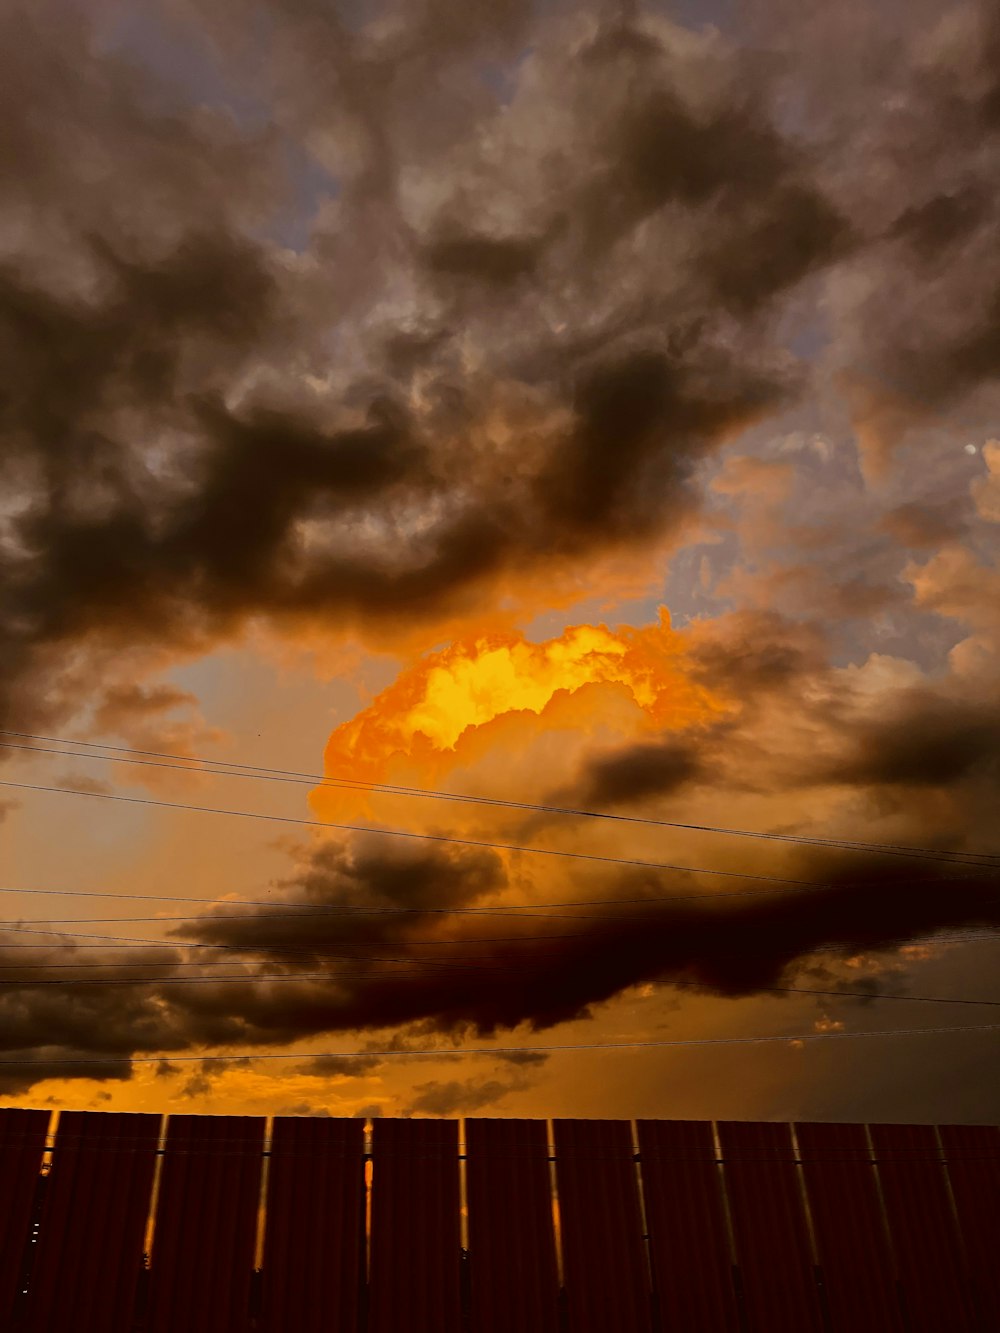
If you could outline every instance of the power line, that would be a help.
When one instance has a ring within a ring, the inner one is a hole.
[[[4,941],[0,948],[4,951],[15,948],[52,949],[98,949],[112,943],[131,949],[175,947],[179,949],[206,949],[256,955],[267,952],[287,953],[296,947],[264,943],[242,944],[181,941],[176,944],[165,937],[157,940],[106,934],[75,932],[59,932],[72,935],[72,941],[16,943]],[[840,953],[849,950],[877,953],[911,945],[917,937],[906,935],[863,944],[847,940],[836,943],[816,944],[805,950],[803,956],[821,953]],[[1000,939],[1000,932],[993,930],[952,929],[921,936],[939,944],[992,943]],[[477,944],[519,941],[535,942],[593,937],[587,932],[576,932],[518,937],[481,937],[472,942]],[[43,929],[18,925],[5,927],[7,933],[47,935],[53,932]],[[450,943],[463,944],[471,941],[430,941],[411,941],[425,945]],[[301,949],[304,953],[323,956],[323,950]],[[387,941],[356,941],[376,945],[386,945]],[[92,941],[99,940],[103,943],[79,943],[80,940]]]
[[[49,951],[56,949],[103,949],[105,944],[78,942],[97,940],[120,943],[130,949],[155,949],[172,948],[188,950],[200,949],[257,954],[266,952],[295,953],[325,956],[324,949],[260,942],[245,944],[221,943],[141,937],[59,931],[60,937],[71,936],[70,940],[20,942],[0,941],[0,953],[19,948]],[[807,953],[841,951],[846,948],[876,952],[912,944],[919,939],[928,939],[940,944],[960,944],[1000,940],[1000,928],[979,930],[962,929],[893,937],[865,944],[848,940],[837,943],[811,946]],[[594,937],[590,932],[572,932],[503,937],[477,937],[473,939],[439,939],[394,941],[407,947],[462,946],[470,944],[529,943]],[[55,933],[43,928],[7,925],[3,931],[43,935]],[[376,940],[350,940],[352,947],[384,945],[388,941]]]
[[[303,904],[300,910],[201,913],[192,915],[113,916],[18,918],[0,921],[0,930],[29,924],[120,923],[160,922],[164,923],[191,922],[210,924],[221,921],[242,921],[254,923],[275,920],[334,920],[358,916],[385,915],[503,916],[521,912],[519,920],[634,921],[642,916],[641,911],[619,912],[589,912],[580,910],[592,906],[589,901],[560,904],[578,909],[571,912],[548,911],[545,904],[515,905],[493,908],[360,908]],[[775,890],[750,890],[743,892],[713,894],[665,895],[634,899],[594,900],[593,905],[613,905],[654,911],[663,903],[702,901],[708,903],[755,896]],[[829,884],[804,885],[797,892],[830,890],[838,886]],[[916,882],[936,886],[956,882],[950,879]],[[913,888],[911,883],[898,883],[892,887]],[[852,888],[868,887],[860,884],[848,886]],[[111,895],[128,898],[130,894]]]
[[[760,889],[728,893],[717,892],[676,895],[662,895],[628,898],[566,900],[549,903],[508,904],[491,907],[459,906],[440,907],[360,906],[349,904],[301,904],[303,916],[309,913],[334,916],[401,915],[502,915],[523,913],[542,916],[549,915],[548,908],[588,908],[592,906],[655,904],[668,901],[712,900],[755,895],[781,890]],[[127,893],[115,890],[89,891],[0,886],[0,894],[97,898],[105,901],[109,899],[179,902],[226,906],[280,908],[293,905],[274,900],[261,900]],[[958,876],[914,881],[917,883],[942,884],[966,881],[981,882],[981,876]],[[820,890],[834,887],[831,883],[800,881],[799,887]],[[167,918],[159,916],[137,920],[203,919],[193,917]],[[988,879],[1000,879],[1000,875]]]
[[[304,921],[373,916],[511,916],[522,921],[543,920],[580,921],[634,921],[640,912],[591,912],[590,908],[656,909],[665,902],[716,902],[777,892],[773,889],[746,889],[729,892],[648,894],[638,898],[585,898],[556,902],[517,902],[496,906],[418,906],[358,906],[354,904],[318,904],[268,901],[261,898],[216,898],[182,897],[176,894],[100,892],[95,890],[12,888],[2,887],[0,893],[25,894],[50,894],[54,897],[83,897],[129,901],[198,902],[210,905],[272,909],[265,912],[206,912],[169,916],[62,917],[18,917],[0,920],[0,930],[28,925],[95,924],[112,921],[134,922],[219,921]],[[998,877],[951,876],[929,880],[892,881],[892,889],[969,883],[985,887]],[[804,881],[784,892],[826,892],[839,888],[884,888],[884,881],[863,881],[847,885]],[[464,940],[426,940],[425,944],[463,944]],[[550,908],[572,908],[571,912],[555,911]],[[545,936],[520,936],[516,938],[549,938]]]
[[[143,806],[221,815],[380,836],[384,836],[492,850],[498,850],[643,868],[799,885],[811,883],[800,879],[744,872],[708,869],[662,862],[475,839],[460,838],[451,835],[422,833],[375,826],[306,819],[269,813],[164,801],[152,798],[127,796],[123,794],[85,791],[67,787],[0,780],[0,787],[111,801]]]
[[[720,870],[647,860],[483,840],[459,838],[451,835],[422,833],[375,826],[335,823],[267,813],[164,801],[146,797],[132,797],[117,793],[87,792],[65,787],[0,780],[0,787],[11,788],[192,812],[215,814],[289,824],[493,850],[499,850],[655,870],[679,872],[770,883],[812,889],[839,887],[834,884],[752,872]],[[922,882],[937,883],[944,882],[936,877]],[[715,894],[694,896],[723,897]],[[960,878],[978,879],[977,875]]]
[[[685,894],[650,895],[634,898],[587,899],[477,907],[473,906],[359,906],[352,904],[302,904],[296,912],[276,911],[268,915],[301,916],[458,915],[513,915],[526,914],[527,918],[559,917],[563,919],[620,919],[617,915],[605,918],[605,914],[590,913],[584,918],[548,910],[552,908],[588,909],[592,907],[622,906],[653,907],[661,903],[705,900],[713,902],[777,892],[810,891],[820,892],[840,888],[887,887],[887,881],[858,881],[847,885],[830,881],[778,880],[776,888]],[[195,903],[213,906],[256,907],[282,909],[295,905],[273,900],[213,898],[160,894],[142,894],[111,891],[58,889],[0,886],[0,894],[47,896]],[[938,886],[960,883],[983,885],[1000,881],[1000,876],[964,875],[889,882],[893,887]],[[204,913],[198,916],[123,918],[43,918],[47,921],[108,920],[222,920],[227,914],[211,915]],[[245,919],[267,919],[250,912]]]
[[[492,955],[486,954],[471,962],[430,959],[413,956],[392,958],[336,953],[321,948],[267,944],[244,945],[132,940],[128,937],[102,935],[95,938],[136,948],[210,949],[256,955],[264,952],[275,954],[279,963],[298,956],[329,958],[366,964],[407,965],[414,975],[427,976],[419,967],[501,972],[512,976],[531,972],[531,968],[505,962],[491,965]],[[887,992],[757,985],[750,994],[797,994],[864,999],[943,1003],[1000,1005],[1000,1000],[896,994]],[[406,941],[404,946],[438,943],[451,943],[477,946],[502,943],[534,943],[591,938],[586,932],[534,936],[488,937],[459,941]],[[328,969],[321,973],[237,974],[231,979],[247,981],[274,981],[327,980],[334,975],[359,976],[360,968]],[[131,961],[85,964],[73,962],[61,964],[41,963],[5,964],[0,969],[36,972],[40,970],[128,967]],[[991,940],[997,938],[996,932],[954,932],[937,938],[943,943]],[[716,985],[670,977],[663,985],[708,991],[721,997],[727,994]],[[107,945],[68,943],[48,945],[39,942],[16,944],[2,943],[0,953],[11,948],[103,948]],[[199,978],[167,976],[121,979],[131,983],[166,984],[176,980],[203,980]],[[201,962],[172,960],[146,963],[146,967],[205,967]],[[910,942],[908,938],[884,941],[873,947],[879,950]],[[365,944],[384,947],[389,941],[351,941],[350,945]],[[22,985],[43,984],[30,977],[7,983]],[[809,952],[828,951],[839,946],[819,945]],[[207,981],[230,979],[217,975],[203,978]],[[384,975],[392,979],[404,974],[398,971]],[[99,984],[105,978],[83,979]]]
[[[84,751],[48,750],[36,745],[22,746],[0,741],[3,748],[190,772],[206,771],[217,776],[243,777],[274,781],[492,806],[590,819],[597,819],[697,832],[878,853],[975,864],[1000,863],[1000,853],[962,851],[851,839],[841,839],[704,825],[590,809],[467,794],[317,774],[212,759],[206,756],[179,756],[168,753],[10,730],[0,728],[0,735],[109,751],[113,754],[94,754]],[[129,756],[144,756],[169,762],[149,763]],[[192,767],[194,763],[206,766],[203,771]]]
[[[779,889],[753,889],[729,893],[723,892],[602,899],[563,900],[550,903],[509,904],[483,907],[460,905],[446,907],[362,906],[351,904],[301,904],[300,912],[280,912],[281,915],[323,916],[438,915],[497,915],[528,914],[528,918],[551,915],[549,908],[585,909],[595,906],[653,906],[662,902],[689,901],[702,899],[711,901],[783,891]],[[88,891],[0,886],[0,894],[70,897],[196,903],[214,906],[253,907],[281,909],[295,905],[273,900],[212,898],[159,894],[142,894],[113,891]],[[981,883],[983,876],[957,876],[904,882],[907,888],[914,883],[939,885],[968,881]],[[837,887],[829,882],[794,881],[784,891],[794,888],[820,890]],[[168,920],[221,919],[214,915],[203,914],[197,917],[168,917],[132,918],[138,920]],[[1000,880],[999,875],[987,877],[987,881]],[[865,887],[868,882],[863,882],[851,887]],[[247,914],[246,919],[259,919],[253,914]],[[83,920],[87,918],[64,918],[59,920]]]
[[[255,923],[276,920],[322,921],[357,915],[371,915],[367,909],[341,912],[318,907],[298,911],[275,911],[252,913],[220,913],[189,915],[118,916],[104,917],[94,916],[61,918],[49,917],[0,920],[0,930],[28,924],[48,924],[161,923],[195,922],[209,925],[222,921],[231,921]],[[578,911],[570,913],[551,912],[533,907],[529,915],[521,916],[521,921],[533,919],[620,922],[635,921],[643,916],[641,911],[625,913],[603,912],[586,913]],[[656,897],[647,899],[621,900],[622,905],[651,909],[668,902],[702,900],[709,902],[756,896],[752,893],[740,894],[706,894]],[[505,909],[481,909],[476,915],[507,915]],[[454,915],[466,915],[466,909],[455,908]],[[451,915],[447,909],[437,909],[437,914]],[[422,909],[410,909],[418,915],[423,915]],[[577,907],[587,907],[587,903],[580,903]],[[815,888],[828,888],[832,886],[822,885]]]
[[[36,988],[40,986],[117,985],[232,984],[327,982],[340,977],[383,977],[393,981],[402,976],[427,977],[421,967],[521,975],[530,970],[513,968],[506,964],[492,966],[472,963],[439,963],[435,960],[403,959],[360,960],[364,963],[397,963],[410,965],[410,972],[372,973],[346,968],[314,973],[241,973],[191,976],[46,978],[0,978],[0,987]],[[787,986],[756,986],[746,994],[730,995],[712,984],[679,979],[666,979],[660,984],[669,987],[708,992],[717,998],[746,999],[761,995],[798,995],[878,1001],[911,1002],[973,1006],[1000,1007],[1000,999],[918,995],[907,995],[885,992]],[[128,963],[48,965],[52,967],[127,967]],[[194,963],[164,963],[157,966],[202,966]],[[31,964],[21,964],[16,970],[39,970]]]
[[[241,1052],[225,1055],[184,1055],[134,1056],[119,1054],[102,1057],[53,1057],[42,1058],[0,1057],[0,1066],[95,1066],[120,1063],[123,1059],[135,1064],[159,1064],[165,1059],[172,1063],[209,1063],[239,1060],[263,1061],[328,1059],[421,1058],[568,1053],[572,1052],[771,1044],[813,1041],[839,1041],[866,1038],[885,1038],[953,1034],[990,1033],[1000,1031],[1000,1023],[854,1031],[812,1032],[791,1034],[581,1043],[460,1048],[422,1048],[320,1052]]]

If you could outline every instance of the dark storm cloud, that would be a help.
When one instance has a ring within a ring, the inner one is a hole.
[[[0,264],[1,482],[16,501],[0,527],[0,691],[8,714],[28,720],[73,709],[80,691],[38,685],[68,651],[98,652],[101,643],[198,651],[260,619],[287,629],[312,620],[332,630],[397,627],[476,605],[497,582],[671,536],[697,511],[696,467],[721,441],[788,402],[798,380],[780,333],[785,297],[807,276],[859,265],[865,297],[835,335],[884,381],[940,402],[995,377],[1000,279],[995,263],[998,21],[987,8],[915,16],[888,94],[877,77],[881,46],[857,72],[857,107],[846,117],[826,92],[814,49],[790,36],[777,63],[727,51],[720,40],[686,35],[657,19],[540,19],[529,5],[392,5],[373,27],[346,25],[334,7],[298,1],[273,6],[273,47],[252,90],[274,113],[266,133],[155,78],[83,13],[54,1],[10,14],[20,56],[2,98],[9,160],[1,201],[16,224]],[[196,41],[215,43],[220,96],[249,77],[241,14],[221,0],[194,16]],[[283,209],[306,209],[288,166],[290,144],[314,158],[328,185],[302,253],[291,255],[272,235]],[[876,218],[867,180],[885,178]],[[786,108],[797,95],[806,111],[793,128]]]
[[[881,715],[855,727],[845,742],[841,753],[827,768],[820,768],[817,779],[861,786],[882,784],[917,787],[952,787],[965,781],[977,779],[992,786],[1000,798],[1000,706],[943,697],[928,690],[899,691]]]
[[[770,610],[743,610],[717,619],[697,622],[691,626],[689,654],[691,669],[696,678],[723,694],[752,699],[782,692],[813,673],[828,669],[829,647],[823,631],[814,623],[797,622]]]
[[[298,1068],[298,1072],[304,1075],[325,1078],[342,1078],[357,1077],[368,1073],[381,1066],[383,1061],[378,1055],[356,1057],[348,1059],[331,1056],[320,1056],[305,1061]]]
[[[0,708],[21,722],[92,709],[97,728],[127,730],[186,703],[129,680],[136,650],[197,653],[259,620],[283,630],[403,627],[457,610],[492,608],[494,590],[571,557],[583,580],[591,557],[674,538],[699,511],[698,468],[729,437],[792,402],[805,377],[787,348],[789,303],[804,280],[825,280],[835,368],[868,375],[912,405],[946,406],[996,380],[999,361],[1000,22],[988,7],[926,6],[880,46],[797,44],[799,31],[856,18],[854,7],[803,7],[775,61],[748,59],[655,20],[546,27],[524,3],[392,4],[383,23],[353,33],[332,5],[293,0],[271,6],[268,55],[253,50],[241,4],[199,4],[194,18],[255,110],[229,111],[159,80],[77,7],[51,0],[5,13],[3,46],[17,52],[0,93],[3,229],[0,282]],[[560,1023],[644,981],[692,980],[731,996],[776,983],[819,949],[878,950],[954,927],[998,924],[994,880],[916,865],[799,850],[777,868],[828,888],[691,900],[558,923],[457,912],[523,888],[488,851],[402,853],[367,840],[322,848],[273,897],[291,916],[218,908],[177,934],[151,984],[54,985],[46,964],[72,957],[0,946],[13,986],[0,987],[0,1047],[42,1066],[0,1066],[0,1088],[16,1092],[49,1075],[125,1078],[134,1052],[277,1047],[310,1035],[421,1029],[427,1040]],[[744,704],[736,726],[592,755],[580,771],[579,804],[682,796],[709,777],[723,795],[843,786],[858,810],[891,809],[902,841],[965,848],[996,820],[996,700],[913,692],[875,717],[833,686],[829,646],[814,628],[750,610],[691,627],[690,667],[698,680]],[[582,895],[629,898],[701,891],[691,879],[633,872],[579,881]],[[947,513],[908,507],[890,517],[902,542],[924,545],[951,532]],[[220,986],[186,983],[187,962],[236,976]],[[322,178],[320,206],[303,202],[303,175]],[[423,1092],[437,1106],[465,1090],[439,1083]],[[124,965],[112,948],[78,961]],[[107,1056],[100,1068],[57,1062]]]
[[[705,773],[700,746],[673,738],[658,742],[648,742],[631,745],[590,757],[571,796],[587,806],[605,807],[675,792],[698,780]]]
[[[484,283],[504,285],[532,274],[536,267],[536,246],[532,241],[513,238],[497,238],[467,234],[445,235],[428,244],[425,253],[425,263],[432,272],[477,280]]]
[[[7,111],[15,172],[5,185],[7,207],[25,221],[24,240],[0,265],[4,480],[19,500],[0,531],[0,668],[7,713],[25,718],[73,707],[69,691],[30,689],[68,647],[95,653],[101,643],[197,651],[261,618],[286,627],[317,620],[332,629],[407,623],[467,604],[491,581],[667,536],[698,508],[693,469],[722,439],[785,402],[796,380],[774,334],[784,292],[844,246],[850,231],[814,181],[812,155],[775,125],[760,80],[731,54],[684,48],[670,28],[531,27],[531,5],[482,6],[458,19],[448,6],[400,6],[379,29],[350,33],[332,11],[303,3],[275,9],[274,55],[256,95],[275,100],[274,128],[262,135],[229,113],[191,106],[107,45],[76,11],[63,29],[53,10],[17,12],[27,35]],[[329,169],[331,202],[300,256],[268,238],[269,220],[295,201],[286,148],[297,137],[305,146],[354,145]],[[204,29],[238,81],[242,46],[221,40],[234,16],[220,3],[203,12]],[[529,53],[500,95],[474,62]],[[412,92],[442,77],[426,105],[426,143],[413,134]],[[503,444],[482,433],[514,404],[521,415]],[[703,67],[709,97],[693,95]],[[410,201],[415,182],[433,206]]]
[[[696,272],[725,308],[748,314],[820,265],[826,265],[850,244],[850,226],[802,173],[802,160],[769,122],[766,110],[755,101],[751,83],[744,99],[722,107],[707,118],[685,105],[670,88],[655,80],[640,86],[620,124],[611,126],[611,190],[625,209],[644,216],[675,202],[692,208],[711,207],[721,216],[713,217],[713,230],[695,259]],[[661,54],[654,43],[639,49],[646,58],[636,61],[637,71]],[[608,56],[597,48],[591,58]]]
[[[592,544],[597,533],[621,537],[656,532],[695,508],[695,501],[688,483],[693,464],[708,440],[714,440],[777,405],[783,396],[780,382],[736,370],[726,357],[713,357],[707,348],[662,351],[646,346],[601,357],[577,378],[573,398],[577,427],[557,446],[539,479],[548,518],[557,533],[578,548]]]
[[[136,1053],[136,1043],[149,1038],[158,1023],[159,1006],[154,995],[137,990],[125,998],[128,987],[115,986],[74,988],[61,984],[39,986],[34,982],[72,977],[73,971],[62,966],[67,963],[121,963],[127,959],[111,950],[75,958],[75,951],[47,948],[47,943],[64,943],[54,933],[51,941],[39,938],[37,948],[24,948],[28,935],[0,932],[0,950],[4,965],[0,995],[0,1020],[4,1029],[3,1057],[13,1063],[0,1066],[0,1089],[11,1095],[49,1077],[123,1079],[132,1076],[129,1055]],[[183,955],[169,945],[146,956],[145,963],[161,963],[149,971],[158,978],[169,976]],[[86,1063],[95,1053],[103,1057],[97,1066]],[[80,976],[99,975],[88,967],[80,970]],[[19,1059],[31,1060],[31,1065],[19,1066]],[[46,966],[55,962],[61,964],[57,971]],[[114,967],[104,975],[116,974]]]
[[[129,1080],[134,1068],[129,1058],[103,1055],[95,1066],[92,1054],[86,1047],[75,1049],[54,1044],[40,1044],[21,1051],[6,1049],[4,1057],[15,1061],[20,1057],[32,1060],[32,1068],[15,1065],[0,1066],[0,1096],[14,1096],[49,1078],[60,1079],[86,1079],[101,1082]]]
[[[506,884],[496,865],[462,852],[389,853],[371,844],[317,849],[267,907],[217,909],[177,931],[177,945],[164,948],[165,974],[110,948],[82,961],[116,964],[118,976],[145,977],[125,985],[53,985],[43,943],[33,957],[1,947],[19,985],[0,989],[0,1031],[6,1055],[53,1061],[49,1067],[8,1067],[4,1085],[10,1092],[61,1072],[61,1056],[112,1056],[110,1077],[126,1077],[128,1054],[223,1046],[233,1050],[270,1048],[308,1037],[395,1031],[399,1038],[372,1036],[359,1061],[306,1059],[302,1073],[341,1077],[374,1069],[387,1042],[402,1052],[527,1025],[536,1031],[579,1017],[637,983],[688,982],[726,996],[748,996],[790,977],[825,950],[827,959],[888,949],[950,929],[1000,925],[1000,901],[993,873],[972,866],[946,867],[816,849],[795,849],[776,868],[819,887],[715,896],[691,876],[665,876],[633,869],[588,879],[588,894],[641,900],[617,909],[548,918],[467,914],[454,909],[493,902]],[[182,961],[246,980],[214,985],[186,983]],[[344,909],[405,904],[414,912],[344,913]],[[218,950],[185,951],[185,941],[218,945]],[[70,1069],[69,1076],[89,1076],[83,1066]]]
[[[404,1107],[404,1114],[420,1114],[440,1116],[468,1115],[500,1101],[511,1092],[523,1090],[531,1084],[527,1078],[522,1077],[505,1081],[497,1079],[435,1080],[415,1084],[413,1089],[414,1095]]]
[[[980,226],[988,214],[990,203],[988,195],[972,186],[966,186],[951,194],[936,195],[921,205],[907,208],[893,224],[892,234],[908,242],[921,258],[937,263],[949,248],[964,241]]]
[[[995,5],[976,0],[958,6],[931,6],[931,16],[873,39],[863,57],[878,76],[856,86],[841,143],[836,150],[838,185],[832,192],[842,210],[862,216],[870,241],[848,281],[861,298],[847,297],[840,355],[867,385],[916,419],[960,403],[971,394],[996,386],[1000,361],[1000,265],[993,240],[1000,220],[1000,122],[995,111],[1000,99],[1000,23]],[[837,53],[812,51],[812,60],[850,61],[850,35]],[[856,27],[854,52],[858,58],[867,34],[863,20]],[[863,121],[869,128],[861,155],[856,150]],[[806,64],[799,86],[804,86],[816,68]]]
[[[1000,917],[995,881],[988,872],[964,866],[952,871],[931,863],[899,866],[890,859],[816,851],[798,852],[784,862],[780,871],[827,887],[716,897],[688,876],[671,882],[644,872],[630,872],[596,885],[601,895],[651,899],[650,906],[548,920],[439,913],[326,922],[268,920],[268,909],[259,909],[240,923],[209,917],[184,931],[185,937],[220,944],[239,943],[264,964],[277,940],[303,950],[283,957],[290,975],[330,967],[332,978],[317,991],[314,1012],[301,1002],[309,988],[284,1000],[275,987],[267,1021],[305,1033],[428,1022],[432,1031],[493,1031],[523,1023],[540,1028],[586,1013],[588,1008],[637,983],[675,978],[702,981],[722,994],[749,994],[778,980],[788,968],[818,948],[836,946],[848,952],[877,949],[957,926],[996,925]],[[344,906],[342,879],[331,878],[322,901],[329,907]],[[317,876],[312,874],[310,896],[290,891],[285,904],[317,903]],[[422,860],[432,880],[435,866],[447,874],[449,859],[436,855]],[[377,881],[379,860],[373,854],[367,862],[372,882]],[[682,893],[680,900],[655,904],[658,895]],[[462,946],[434,946],[441,939],[462,940]]]
[[[948,808],[928,827],[925,815],[914,811],[909,841],[943,847],[989,847],[995,838],[990,812],[1000,798],[1000,703],[994,683],[963,692],[961,682],[950,680],[916,686],[905,680],[883,690],[876,707],[852,677],[830,665],[824,639],[816,630],[769,613],[743,612],[694,625],[689,632],[688,666],[737,710],[711,726],[672,732],[661,739],[586,752],[574,785],[551,795],[551,801],[575,807],[629,805],[635,810],[655,810],[645,802],[702,788],[706,793],[729,789],[769,794],[841,786],[851,792],[858,814],[885,802],[885,788],[939,790],[948,795]]]

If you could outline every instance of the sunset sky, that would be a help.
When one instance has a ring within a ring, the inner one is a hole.
[[[0,1105],[273,1114],[999,1120],[1000,984],[1000,248],[1000,10],[983,0],[806,0],[14,0],[2,11],[0,345]]]

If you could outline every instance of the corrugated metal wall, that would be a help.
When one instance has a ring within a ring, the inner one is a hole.
[[[999,1333],[1000,1321],[1000,1128],[639,1121],[539,1121],[474,1119],[458,1121],[376,1119],[369,1142],[359,1120],[171,1116],[163,1138],[160,1116],[63,1112],[52,1142],[47,1111],[0,1110],[0,1333],[387,1333],[869,1333]]]
[[[102,1333],[111,1328],[128,1328],[135,1308],[160,1129],[160,1116],[64,1111],[59,1121],[59,1153],[46,1180],[33,1265],[26,1323],[32,1333],[44,1333],[63,1328],[79,1333]]]

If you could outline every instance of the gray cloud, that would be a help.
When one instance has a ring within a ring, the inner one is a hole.
[[[71,771],[56,775],[54,780],[55,785],[79,792],[91,794],[108,794],[114,790],[111,784],[88,775]]]
[[[433,643],[446,616],[493,606],[522,580],[544,588],[569,564],[582,585],[600,557],[676,542],[702,510],[706,467],[728,440],[778,419],[803,393],[855,392],[855,425],[890,446],[908,430],[921,449],[940,413],[989,396],[1000,364],[998,22],[988,6],[806,6],[761,29],[756,53],[651,17],[600,23],[583,13],[541,20],[527,3],[391,4],[381,22],[350,29],[333,6],[297,0],[270,6],[273,46],[262,63],[239,4],[173,5],[217,58],[216,85],[197,94],[144,67],[142,50],[104,41],[106,14],[50,0],[5,15],[7,46],[19,52],[0,96],[6,159],[0,198],[11,225],[0,238],[0,710],[8,726],[87,713],[92,728],[183,750],[205,735],[189,697],[147,679],[165,661],[201,653],[259,621],[290,635],[305,626],[384,635],[416,627]],[[820,892],[684,902],[544,940],[529,922],[498,929],[451,909],[492,901],[513,887],[499,858],[482,851],[395,852],[362,839],[319,848],[273,896],[293,917],[210,912],[164,947],[156,985],[43,987],[45,954],[8,951],[22,985],[0,993],[3,1049],[52,1064],[6,1071],[3,1088],[16,1091],[92,1052],[111,1063],[69,1072],[123,1079],[137,1050],[274,1046],[321,1033],[389,1031],[453,1037],[575,1018],[640,981],[694,978],[730,996],[775,983],[821,947],[882,949],[953,926],[997,924],[987,878],[915,884],[906,868],[860,858],[849,874],[831,853],[796,851],[786,870],[830,885]],[[986,630],[997,623],[988,557],[963,547],[972,518],[929,478],[928,492],[782,532],[785,554],[729,582],[743,609],[691,627],[690,671],[744,706],[733,724],[588,755],[566,800],[584,804],[683,799],[697,783],[719,794],[842,790],[855,820],[877,809],[904,840],[963,848],[990,831],[997,798],[995,686],[968,671],[890,694],[873,710],[833,672],[834,647],[815,619],[871,621],[909,599],[893,545],[935,553],[913,576],[918,609]],[[180,982],[188,943],[214,944],[240,983],[209,988]],[[581,881],[611,897],[662,895],[664,879],[634,871]],[[813,365],[796,360],[805,292],[824,325]],[[423,1107],[472,1105],[482,1087],[427,1083]],[[466,943],[475,967],[427,960],[443,932]],[[405,906],[407,916],[317,916],[317,908]],[[856,533],[870,518],[874,536],[859,575]],[[797,462],[797,475],[818,494],[828,477]]]
[[[441,1081],[435,1080],[414,1084],[414,1094],[403,1109],[406,1114],[422,1114],[436,1116],[452,1116],[458,1114],[470,1114],[499,1102],[511,1092],[524,1090],[529,1084],[526,1079],[514,1079],[505,1081],[497,1079],[482,1080],[472,1078],[464,1080]]]
[[[988,868],[939,866],[821,848],[785,847],[779,860],[782,873],[818,886],[716,896],[688,874],[662,875],[633,868],[589,874],[576,888],[596,898],[628,900],[620,910],[547,920],[528,915],[496,917],[459,911],[502,892],[506,881],[465,851],[387,851],[379,846],[332,846],[316,851],[266,908],[210,912],[177,931],[156,972],[113,947],[80,961],[62,952],[60,963],[113,964],[115,976],[136,978],[127,984],[92,984],[53,985],[44,941],[35,954],[0,948],[17,987],[0,991],[4,1053],[51,1060],[54,1073],[62,1056],[110,1056],[109,1065],[94,1066],[100,1077],[127,1077],[130,1054],[223,1046],[233,1050],[278,1047],[308,1037],[361,1032],[374,1050],[354,1060],[305,1057],[299,1072],[341,1079],[369,1071],[381,1064],[380,1049],[407,1051],[525,1026],[536,1031],[592,1013],[594,1008],[640,982],[696,982],[722,996],[749,996],[794,975],[824,951],[829,959],[887,950],[955,928],[1000,925],[994,873]],[[184,961],[243,980],[213,985],[185,982]],[[922,837],[943,847],[961,846],[955,827],[940,816],[937,830],[922,829]],[[26,1088],[47,1074],[42,1068],[10,1067],[4,1087]],[[412,913],[341,915],[336,909],[405,904]],[[434,1084],[416,1110],[454,1103],[455,1087],[447,1083],[447,1096]],[[187,1095],[200,1095],[219,1066],[209,1063],[193,1073]],[[768,849],[740,849],[743,868],[775,864]],[[202,949],[185,958],[185,941],[220,945],[217,955]],[[470,1087],[461,1093],[468,1110],[482,1093]],[[90,1077],[90,1067],[69,1068]]]
[[[777,127],[758,79],[730,52],[682,41],[670,26],[531,28],[531,7],[515,3],[461,24],[439,7],[403,7],[386,26],[350,36],[332,13],[304,3],[276,13],[274,76],[275,128],[263,135],[233,117],[188,106],[175,88],[154,97],[123,51],[98,56],[99,21],[44,22],[33,9],[9,112],[18,164],[8,202],[26,220],[45,219],[0,266],[0,337],[6,350],[2,465],[20,500],[0,543],[6,597],[0,620],[0,671],[9,715],[26,718],[75,706],[78,696],[43,698],[29,684],[70,647],[158,645],[195,653],[261,617],[287,629],[319,617],[326,626],[402,625],[458,609],[501,578],[668,538],[698,508],[694,466],[724,438],[787,400],[796,378],[776,329],[786,291],[839,254],[850,233],[815,181],[811,151]],[[295,257],[267,237],[262,198],[293,198],[281,147],[296,136],[315,154],[339,124],[354,143],[304,252]],[[501,101],[467,62],[483,50],[512,54],[530,41],[530,54]],[[448,73],[425,107],[435,153],[414,136],[406,99],[435,65]],[[203,12],[203,31],[220,38],[232,16],[221,4]],[[66,123],[88,148],[91,177],[64,147]],[[334,80],[320,79],[316,61],[329,59]]]

